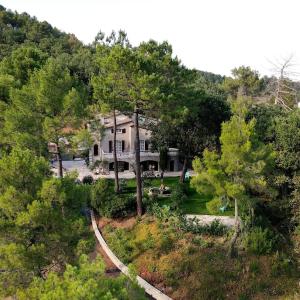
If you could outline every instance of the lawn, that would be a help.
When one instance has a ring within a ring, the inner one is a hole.
[[[206,207],[206,203],[212,199],[212,196],[210,195],[199,194],[195,189],[190,186],[190,182],[186,182],[185,184],[188,185],[188,191],[187,200],[181,204],[180,208],[184,214],[210,214]],[[165,177],[164,180],[164,185],[171,188],[172,191],[179,183],[179,177]],[[135,190],[136,184],[135,179],[127,179],[127,185],[126,190],[132,192]],[[161,183],[159,178],[154,179],[149,179],[147,183],[147,187],[159,187]],[[160,197],[160,205],[169,205],[171,202],[170,198],[166,197]],[[231,209],[221,213],[221,212],[217,215],[233,215],[233,210]]]

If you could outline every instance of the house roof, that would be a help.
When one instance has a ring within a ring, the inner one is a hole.
[[[131,119],[126,119],[128,120],[124,120],[117,122],[117,126],[116,124],[117,128],[118,126],[133,122]],[[109,124],[105,124],[104,127],[106,128],[110,128],[114,126],[114,124],[112,123],[107,123]]]

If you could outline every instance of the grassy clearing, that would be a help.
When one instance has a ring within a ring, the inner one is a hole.
[[[188,187],[188,191],[187,200],[180,205],[180,208],[184,214],[210,214],[206,207],[206,203],[212,199],[212,196],[210,195],[199,194],[195,189],[191,187],[189,182],[185,183]],[[178,185],[179,181],[179,177],[165,177],[164,180],[164,185],[170,187],[172,191]],[[134,192],[136,186],[135,179],[128,179],[127,182],[127,186],[126,191],[130,192]],[[160,184],[160,179],[152,179],[148,180],[147,184],[152,187],[159,187],[161,183]],[[160,197],[160,205],[170,205],[170,199],[166,197]],[[233,209],[229,209],[223,213],[221,211],[218,215],[230,216],[233,215]]]

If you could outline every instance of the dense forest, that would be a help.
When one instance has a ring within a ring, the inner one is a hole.
[[[281,66],[273,77],[262,76],[249,67],[242,66],[232,70],[232,76],[228,77],[185,67],[173,53],[170,43],[150,40],[133,48],[125,32],[99,33],[91,45],[84,45],[72,34],[63,33],[46,22],[41,22],[25,13],[19,14],[0,6],[0,297],[12,296],[18,299],[145,299],[145,294],[135,281],[122,276],[113,278],[106,275],[104,263],[100,258],[92,259],[91,254],[95,249],[95,242],[89,227],[88,209],[92,208],[100,215],[111,219],[131,216],[137,225],[129,231],[107,227],[103,230],[112,248],[124,261],[133,263],[138,273],[176,299],[299,299],[300,227],[300,112],[298,108],[300,83],[289,79],[287,64]],[[165,170],[164,155],[170,147],[178,148],[182,165],[181,177],[177,179],[168,205],[160,206],[159,199],[145,195],[146,181],[140,167],[139,148],[135,155],[135,179],[124,188],[116,167],[113,180],[86,178],[84,182],[79,182],[76,173],[63,174],[62,154],[68,152],[84,157],[94,141],[87,125],[101,135],[96,117],[99,113],[116,115],[116,111],[133,116],[135,129],[139,133],[139,116],[143,115],[159,121],[150,125],[152,149],[161,153],[160,169]],[[210,196],[207,208],[211,214],[219,214],[219,207],[226,207],[235,217],[235,227],[228,231],[218,224],[207,227],[186,222],[180,209],[191,193]],[[57,145],[58,177],[51,175],[49,143]],[[186,181],[186,173],[192,167],[196,175]],[[71,142],[66,147],[65,139]]]

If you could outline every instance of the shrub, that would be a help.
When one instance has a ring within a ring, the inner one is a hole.
[[[260,271],[260,265],[258,261],[254,260],[255,261],[251,261],[249,267],[250,272],[254,274],[258,274]]]
[[[266,254],[270,254],[272,252],[276,249],[278,239],[277,236],[275,236],[273,232],[266,228],[267,229],[263,229],[260,227],[255,227],[249,232],[248,232],[244,240],[244,243],[246,250],[253,254],[262,255]]]
[[[105,204],[103,208],[103,212],[106,216],[115,218],[116,217],[124,217],[126,216],[135,210],[135,205],[136,201],[135,200],[135,196],[132,194],[117,194],[119,195],[114,195],[111,202]]]
[[[218,236],[221,236],[227,233],[228,229],[225,225],[221,224],[219,220],[215,220],[210,224],[203,225],[198,222],[200,221],[195,218],[191,219],[184,218],[181,218],[181,229],[186,232],[191,232],[195,234],[206,234]]]
[[[300,225],[298,225],[295,229],[294,233],[295,231],[295,234],[300,235]]]
[[[206,203],[206,207],[210,214],[214,215],[219,213],[221,211],[219,210],[222,205],[222,203],[219,197],[216,197],[214,198],[210,201]]]
[[[120,179],[119,182],[119,186],[121,191],[124,191],[126,189],[127,185],[127,180],[125,179]]]
[[[227,228],[226,226],[219,222],[221,221],[217,220],[213,220],[213,222],[209,225],[207,225],[207,233],[211,235],[220,236],[226,233],[228,229]]]
[[[162,235],[161,233],[160,243],[159,247],[161,252],[166,253],[170,252],[174,247],[175,243],[174,239],[168,234],[167,233],[163,233]]]
[[[145,192],[142,199],[143,205],[148,213],[153,214],[153,207],[158,206],[158,199],[157,195],[152,195],[150,196],[146,193]],[[155,208],[154,209],[155,211]]]
[[[186,200],[187,198],[187,194],[186,187],[183,183],[176,185],[176,186],[172,192],[171,195],[171,201],[172,205],[174,208],[178,208],[180,204]]]
[[[291,258],[288,257],[284,254],[280,254],[277,252],[272,261],[272,275],[276,277],[280,275],[291,275],[295,272],[297,272],[297,268],[296,265]]]
[[[96,209],[100,214],[102,209],[102,208],[106,202],[110,202],[111,201],[114,194],[112,185],[111,185],[109,181],[105,179],[98,179],[92,187],[91,194],[91,206]]]
[[[205,241],[207,240],[200,238],[202,237],[195,237],[192,239],[192,243],[197,246],[204,249],[207,248],[209,248],[213,246],[213,243],[211,242]]]
[[[75,252],[77,257],[80,257],[80,255],[85,254],[87,254],[93,251],[95,245],[95,241],[92,236],[91,238],[87,240],[83,239],[80,240],[77,245],[76,250]]]
[[[155,245],[155,240],[152,234],[148,231],[146,238],[142,240],[137,241],[136,240],[134,244],[135,246],[139,251],[139,252],[143,252],[149,250],[149,249],[153,249]]]
[[[124,229],[120,228],[114,230],[109,232],[110,233],[106,235],[109,246],[119,259],[126,264],[132,261],[132,255],[134,247],[132,246],[130,235]]]
[[[135,198],[133,194],[115,194],[112,181],[110,181],[105,179],[101,179],[96,181],[96,183],[92,186],[91,199],[91,206],[101,215],[108,217],[120,217],[125,216],[129,213],[134,210],[135,206]]]
[[[84,176],[82,180],[82,183],[85,184],[93,184],[94,180],[92,176],[90,175],[86,175],[88,176]]]

